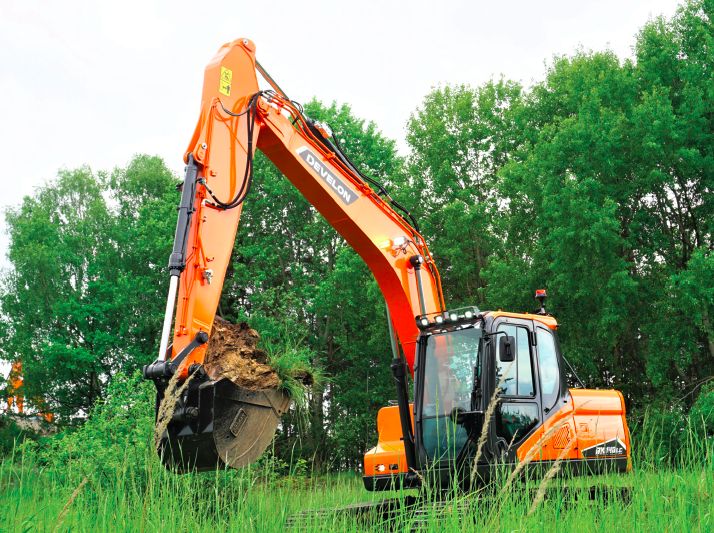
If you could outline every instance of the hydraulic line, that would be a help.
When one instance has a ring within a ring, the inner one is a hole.
[[[411,221],[412,228],[420,235],[420,230],[419,225],[415,217],[403,206],[392,198],[390,194],[382,184],[360,171],[343,149],[336,135],[332,135],[335,142],[333,145],[315,126],[315,121],[305,116],[302,106],[296,102],[288,99],[283,92],[264,70],[260,66],[260,71],[284,98],[287,101],[294,106],[298,114],[293,123],[295,126],[298,118],[302,119],[307,127],[307,131],[302,130],[306,134],[310,136],[327,150],[334,153],[338,158],[346,167],[363,180],[375,186],[379,191],[378,195],[384,195],[394,207],[398,209],[407,215]],[[328,124],[331,130],[335,129],[329,124]],[[267,93],[273,91],[264,91]]]
[[[289,100],[285,92],[281,89],[277,83],[256,59],[255,61],[257,69],[266,80],[275,90],[278,93],[282,96],[287,100]]]
[[[384,186],[375,180],[369,177],[357,169],[356,165],[352,161],[342,148],[336,135],[332,137],[335,141],[335,146],[339,154],[345,158],[352,170],[365,180],[372,184],[379,189],[380,193],[385,195],[391,204],[403,212],[409,217],[416,232],[421,233],[418,223],[413,215],[404,207],[393,199]],[[330,128],[334,130],[330,124]]]
[[[378,195],[384,195],[392,205],[407,215],[411,221],[412,228],[419,234],[420,230],[418,223],[413,215],[404,207],[393,199],[386,189],[382,184],[360,171],[357,166],[349,157],[342,148],[336,135],[331,135],[334,140],[334,144],[328,139],[322,135],[320,131],[316,128],[315,123],[312,119],[307,118],[305,121],[311,134],[315,138],[329,151],[335,153],[343,164],[350,170],[362,179],[376,187],[379,191]],[[335,131],[332,126],[328,124],[331,130]]]
[[[202,183],[213,200],[206,203],[227,210],[239,206],[246,198],[251,188],[253,176],[253,157],[254,153],[253,142],[253,136],[257,111],[257,104],[260,96],[269,92],[267,91],[260,91],[252,95],[244,111],[240,113],[233,113],[227,110],[223,104],[219,101],[224,112],[231,116],[238,117],[247,114],[247,136],[248,144],[245,174],[239,190],[234,198],[228,202],[223,202],[215,197],[204,181]]]

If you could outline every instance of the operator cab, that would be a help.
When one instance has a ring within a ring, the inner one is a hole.
[[[517,462],[517,450],[541,426],[553,409],[569,399],[556,331],[557,321],[546,313],[541,300],[541,308],[534,314],[506,313],[500,311],[480,313],[477,308],[469,307],[450,311],[431,317],[416,317],[420,330],[414,376],[414,393],[415,455],[419,471],[431,473],[438,485],[449,485],[456,479],[468,477],[464,465],[472,463],[480,439],[489,402],[497,387],[498,403],[484,443],[482,461],[487,464],[478,473],[487,478],[489,474],[487,463],[496,459],[511,463]]]
[[[391,443],[382,442],[365,456],[365,484],[370,491],[390,488],[394,484],[386,480],[390,471],[384,472],[385,480],[380,484],[379,454],[384,450],[400,451],[402,455],[398,470],[390,473],[401,475],[396,481],[405,487],[413,487],[427,477],[437,486],[447,487],[454,483],[467,484],[483,428],[488,405],[497,387],[499,400],[487,432],[477,470],[482,479],[487,480],[490,475],[490,465],[496,461],[515,464],[519,459],[518,449],[542,427],[544,422],[570,400],[557,335],[557,321],[544,309],[545,290],[536,294],[542,305],[532,314],[507,313],[500,311],[481,312],[475,307],[467,307],[436,314],[415,316],[419,330],[413,378],[414,387],[412,405],[401,395],[399,405],[401,421],[394,411],[391,422],[387,422],[387,408],[380,415],[384,428],[389,423],[405,428],[405,420],[412,418],[413,428],[407,428],[407,437],[402,440],[402,433]],[[421,474],[410,474],[412,468]],[[410,445],[414,458],[410,460]]]
[[[493,312],[480,313],[476,307],[467,307],[436,315],[416,317],[420,331],[414,375],[414,396],[415,454],[419,470],[433,472],[438,484],[449,484],[459,477],[458,469],[475,457],[489,403],[496,389],[499,400],[481,452],[486,463],[496,460],[514,463],[518,460],[517,451],[556,409],[569,400],[569,395],[556,331],[558,322],[544,310],[545,291],[537,291],[536,296],[542,306],[532,314]],[[482,477],[488,477],[488,468],[478,470]]]

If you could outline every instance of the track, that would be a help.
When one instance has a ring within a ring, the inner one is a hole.
[[[439,519],[446,514],[456,513],[463,516],[474,506],[487,506],[498,503],[498,497],[486,495],[459,498],[457,501],[450,497],[438,498],[429,498],[421,494],[417,496],[407,496],[400,498],[387,499],[344,506],[301,511],[294,514],[287,521],[287,529],[297,532],[302,531],[312,531],[316,525],[322,526],[342,520],[351,518],[367,524],[379,523],[382,528],[389,529],[399,523],[403,524],[407,523],[411,524],[411,532],[417,532],[427,528],[430,520]],[[630,488],[625,487],[595,486],[584,488],[568,487],[547,489],[544,501],[559,501],[565,507],[588,501],[601,501],[606,504],[617,500],[626,504],[630,501]],[[530,501],[535,498],[538,489],[534,488],[529,491]],[[400,515],[406,515],[399,520]]]

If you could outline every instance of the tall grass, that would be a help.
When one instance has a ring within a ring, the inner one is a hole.
[[[280,387],[291,399],[295,407],[304,414],[309,408],[309,391],[313,389],[319,392],[329,380],[324,370],[317,362],[313,352],[303,344],[303,338],[297,338],[287,330],[281,330],[277,335],[267,336],[261,340],[262,346],[268,356],[268,363],[276,372],[280,380]],[[305,379],[309,375],[310,385],[306,385]]]
[[[34,531],[90,531],[94,532],[137,531],[237,531],[266,532],[285,531],[289,516],[301,510],[335,507],[387,497],[402,498],[415,491],[370,494],[365,492],[357,475],[306,476],[301,471],[288,478],[277,477],[269,461],[241,471],[230,470],[179,476],[166,472],[152,453],[141,456],[125,453],[121,462],[106,466],[80,454],[61,463],[48,461],[34,447],[20,445],[0,463],[0,532],[27,533]],[[650,458],[658,456],[654,442],[635,450],[633,471],[626,475],[608,475],[595,478],[555,478],[544,501],[529,515],[540,480],[522,480],[502,495],[486,489],[466,497],[453,492],[443,501],[426,502],[418,513],[403,513],[393,518],[390,526],[397,530],[456,531],[714,531],[714,478],[711,441],[692,430],[679,456],[663,466]],[[378,520],[374,522],[329,511],[306,525],[308,531],[384,531],[387,524]],[[606,491],[598,494],[594,500],[570,501],[568,488],[590,486],[630,486],[630,501],[608,500]],[[152,434],[147,434],[147,451],[150,447]]]
[[[632,425],[633,469],[629,474],[571,478],[566,474],[548,481],[546,492],[541,479],[520,478],[507,485],[508,470],[499,470],[496,483],[467,495],[454,490],[447,494],[427,493],[417,509],[403,511],[387,520],[377,517],[372,520],[329,510],[357,503],[393,498],[404,503],[417,492],[365,493],[359,474],[310,475],[302,461],[289,466],[289,476],[270,454],[250,468],[177,476],[163,469],[153,447],[153,412],[151,387],[123,386],[119,379],[110,402],[95,412],[90,423],[74,433],[42,443],[20,443],[0,462],[0,533],[59,532],[103,532],[224,531],[285,532],[290,516],[303,510],[328,509],[312,518],[303,516],[301,531],[423,531],[427,532],[524,531],[568,532],[573,531],[714,531],[714,443],[707,428],[692,422],[677,427],[677,447],[658,439],[667,421],[652,415]],[[606,490],[594,491],[594,499],[573,499],[589,487],[629,487],[629,499],[609,498]],[[662,453],[667,450],[677,450],[673,456]]]

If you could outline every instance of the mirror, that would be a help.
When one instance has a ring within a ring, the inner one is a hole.
[[[499,358],[501,362],[513,362],[515,359],[515,337],[507,335],[499,338]]]

